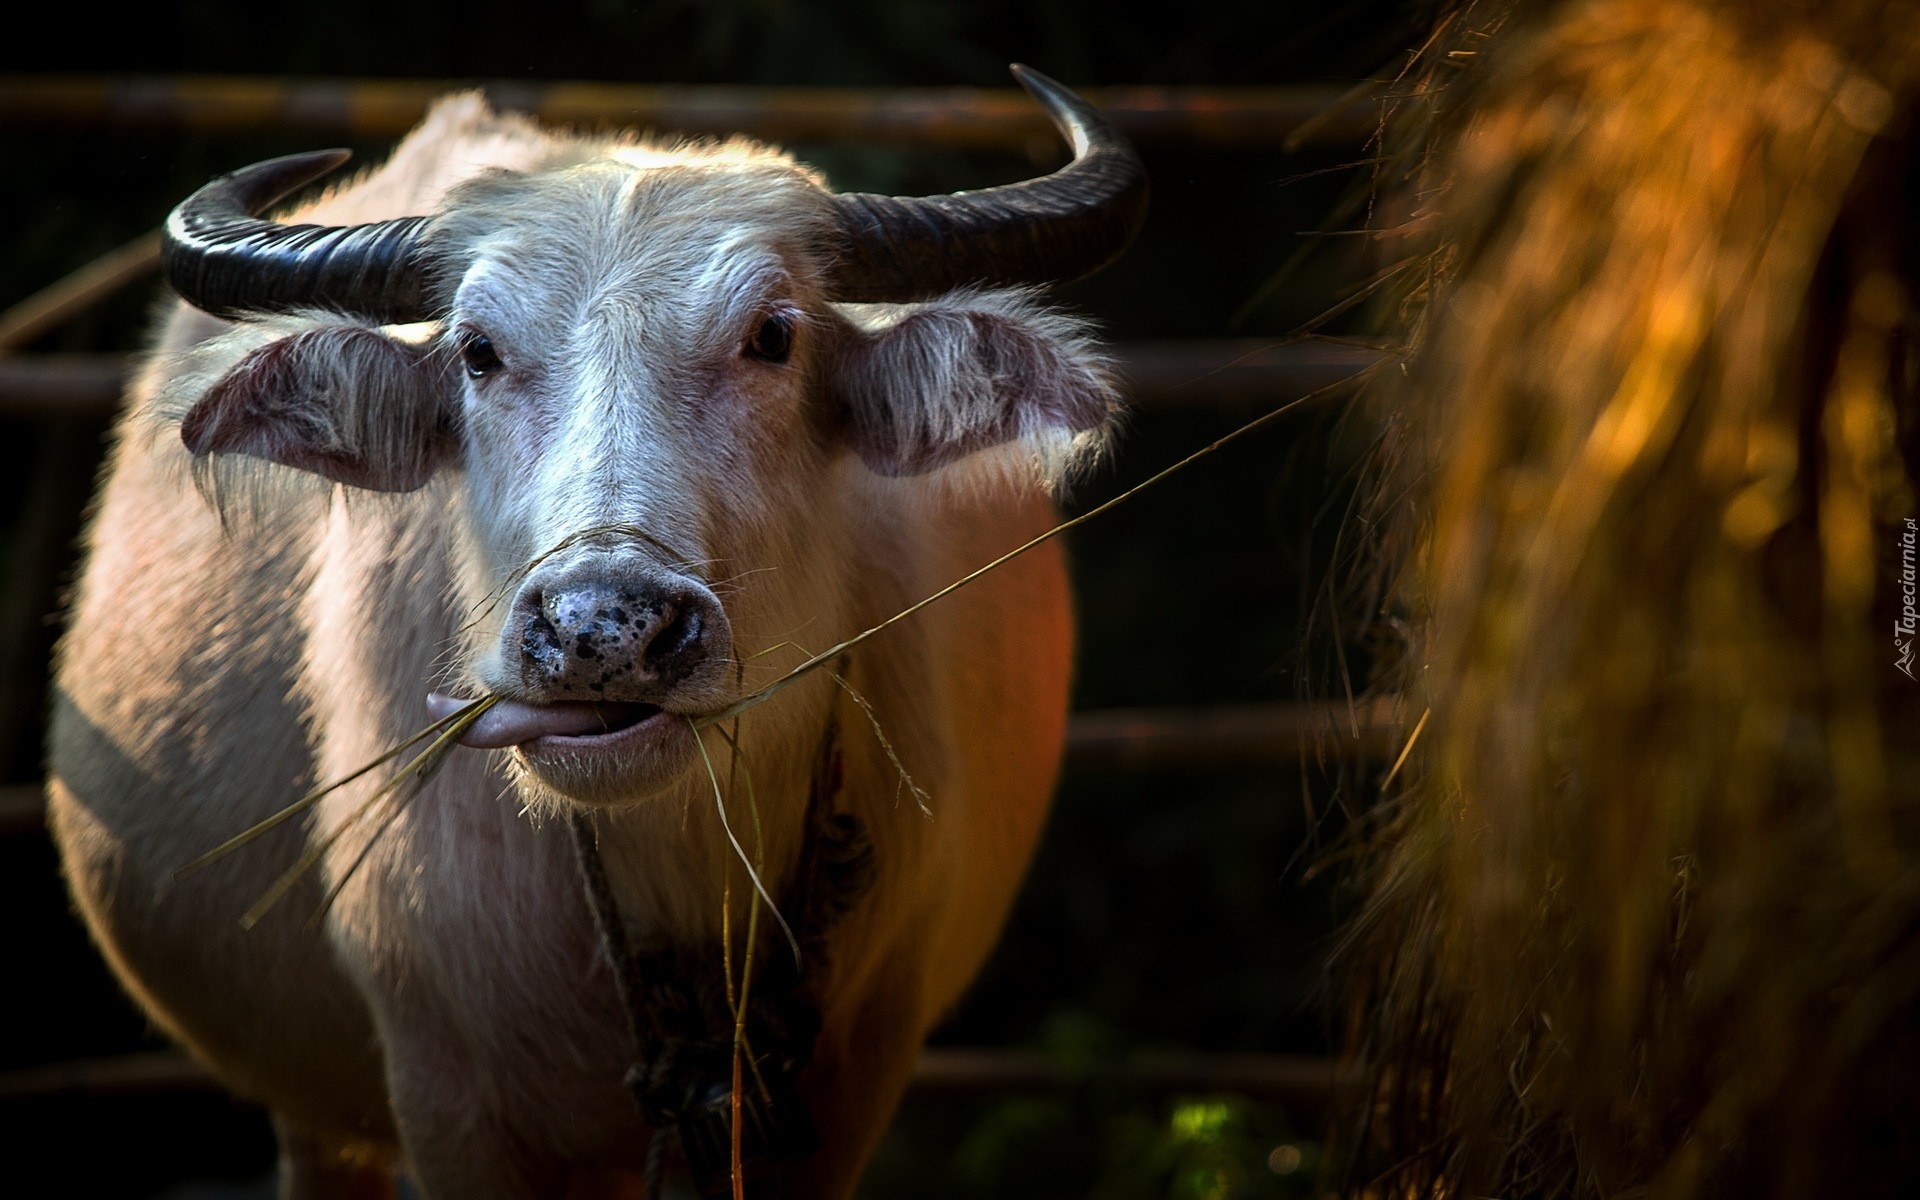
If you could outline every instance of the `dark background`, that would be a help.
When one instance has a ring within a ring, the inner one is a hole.
[[[0,73],[175,73],[770,84],[1006,86],[1008,61],[1026,61],[1072,85],[1348,83],[1393,72],[1419,25],[1403,4],[993,2],[866,0],[827,6],[764,0],[547,4],[291,1],[248,10],[200,1],[111,10],[54,5],[34,14],[41,35],[0,40]],[[1330,1054],[1336,1026],[1322,987],[1325,959],[1345,901],[1336,870],[1307,874],[1339,837],[1342,794],[1313,766],[1282,769],[1081,770],[1068,774],[1034,872],[998,954],[936,1042],[1038,1049],[1074,1066],[1154,1048]],[[1335,530],[1353,497],[1356,436],[1332,400],[1294,415],[1071,535],[1084,638],[1076,707],[1195,705],[1311,696],[1302,663],[1332,658],[1306,618],[1324,603]],[[866,1196],[1311,1196],[1318,1118],[1231,1096],[1158,1097],[1113,1081],[1065,1094],[911,1099],[868,1179]],[[1366,247],[1335,214],[1367,187],[1366,147],[1294,154],[1224,150],[1150,151],[1155,203],[1141,244],[1115,268],[1056,297],[1097,319],[1114,340],[1292,336],[1351,292],[1370,270]],[[314,147],[313,138],[0,131],[0,307],[158,224],[170,206],[214,174],[272,155]],[[234,1195],[257,1195],[273,1154],[265,1119],[249,1107],[202,1095],[0,1102],[0,1147],[17,1180],[57,1169],[64,1196],[226,1195],[206,1181],[237,1180]],[[160,1045],[113,983],[70,914],[47,840],[29,834],[0,840],[0,895],[7,937],[0,1070]],[[14,518],[34,504],[80,507],[105,427],[85,421],[0,422],[0,569],[17,574],[37,558],[65,558],[73,529],[36,544]],[[798,145],[840,188],[923,193],[1009,181],[1051,165],[1008,156]],[[1198,408],[1137,415],[1112,462],[1079,490],[1069,509],[1097,502],[1229,430],[1256,411]],[[133,349],[160,288],[139,286],[33,347],[34,351]],[[37,779],[39,727],[0,749],[6,781]],[[1282,1177],[1265,1165],[1275,1146],[1300,1145],[1305,1169]]]

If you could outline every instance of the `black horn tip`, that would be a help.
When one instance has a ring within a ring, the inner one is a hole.
[[[170,276],[178,264],[204,253],[208,232],[213,228],[236,218],[251,218],[339,167],[353,155],[349,149],[332,149],[287,155],[242,167],[211,180],[173,209],[165,223],[162,251]]]
[[[1080,96],[1043,72],[1020,63],[1012,63],[1009,68],[1016,81],[1046,112],[1058,131],[1071,143],[1075,154],[1083,153],[1087,147],[1086,127],[1094,113],[1090,105]]]
[[[1011,63],[1009,67],[1010,72],[1018,83],[1038,101],[1050,108],[1062,103],[1072,104],[1080,98],[1056,80],[1044,73],[1023,63]]]
[[[1074,281],[1098,271],[1125,250],[1143,225],[1149,191],[1145,168],[1121,131],[1093,105],[1047,75],[1020,64],[1011,64],[1012,73],[1073,148],[1073,160],[1052,174],[1020,183],[942,196],[894,197],[847,193],[832,198],[845,242],[829,292],[841,302],[912,302],[964,285],[1041,285]]]
[[[331,173],[352,157],[352,150],[337,148],[288,155],[253,164],[236,170],[215,180],[206,190],[221,188],[250,215],[255,215],[286,198],[305,186]]]
[[[429,217],[414,216],[347,226],[281,225],[257,215],[346,163],[351,151],[334,149],[285,156],[247,166],[209,182],[172,211],[163,230],[162,261],[165,278],[182,299],[202,310],[228,319],[304,307],[328,308],[395,323],[433,319],[437,314],[424,295],[422,236]]]

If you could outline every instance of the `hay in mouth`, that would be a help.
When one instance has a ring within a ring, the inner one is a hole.
[[[617,734],[663,714],[664,710],[658,705],[640,702],[570,701],[540,704],[500,698],[484,714],[465,728],[459,744],[478,749],[498,749],[520,746],[545,737],[588,739]],[[480,702],[434,692],[428,698],[428,711],[437,719],[448,718]]]

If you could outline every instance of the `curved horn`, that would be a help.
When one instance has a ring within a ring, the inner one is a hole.
[[[828,289],[832,299],[847,302],[902,302],[923,299],[965,284],[1037,284],[1072,281],[1092,274],[1112,262],[1130,245],[1144,222],[1149,190],[1145,169],[1132,147],[1108,119],[1083,99],[1040,72],[1015,63],[1011,70],[1017,80],[1042,106],[1074,150],[1074,160],[1053,174],[1018,184],[932,197],[893,197],[849,192],[831,197],[837,219],[849,246],[837,263]]]
[[[172,211],[163,232],[163,269],[170,286],[193,306],[222,317],[307,306],[331,308],[390,324],[429,320],[438,315],[428,304],[421,235],[431,218],[418,216],[351,226],[281,225],[253,215],[346,162],[349,150],[326,150],[277,158],[242,168],[208,183]]]

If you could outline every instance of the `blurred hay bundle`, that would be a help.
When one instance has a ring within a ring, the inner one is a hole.
[[[1920,3],[1587,0],[1456,12],[1415,100],[1435,112],[1402,205],[1429,269],[1407,300],[1414,340],[1407,371],[1380,390],[1397,449],[1382,494],[1419,497],[1393,593],[1419,633],[1405,684],[1413,717],[1429,709],[1381,837],[1355,955],[1363,977],[1354,1015],[1377,1090],[1353,1141],[1356,1193],[1387,1196],[1881,1196],[1920,1187],[1920,701],[1896,622],[1913,599],[1910,547],[1920,423],[1920,237]]]

